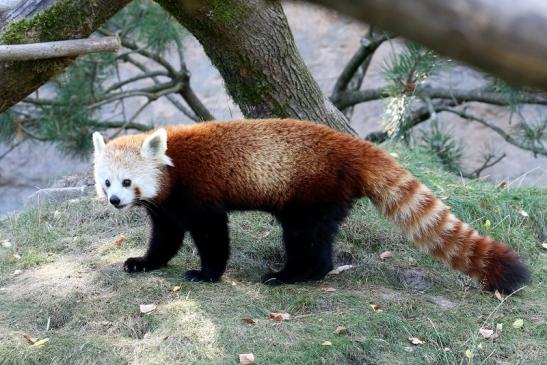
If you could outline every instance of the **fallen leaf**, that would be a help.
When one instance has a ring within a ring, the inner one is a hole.
[[[22,272],[22,270],[18,269],[14,271],[13,274],[15,276],[20,275]]]
[[[408,337],[408,340],[414,345],[420,345],[425,343],[425,341],[423,341],[416,337]]]
[[[501,323],[497,323],[496,326],[496,332],[501,332],[503,329],[503,324]]]
[[[172,292],[176,292],[180,291],[181,287],[179,286],[174,286],[171,290]]]
[[[155,310],[156,309],[156,305],[154,304],[141,304],[140,307],[140,312],[143,314],[147,314]]]
[[[259,238],[264,238],[268,237],[271,233],[271,231],[266,231],[258,235]]]
[[[271,314],[270,312],[269,318],[273,320],[274,321],[280,321],[289,320],[290,318],[290,314],[286,313],[278,313],[272,312]]]
[[[491,338],[494,333],[494,330],[492,330],[485,328],[481,328],[480,327],[479,332],[485,339]]]
[[[483,344],[481,343],[480,342],[477,346],[478,349],[481,350],[483,349]]]
[[[522,210],[520,210],[519,213],[521,215],[524,217],[528,217],[529,215],[526,211]]]
[[[34,344],[40,339],[32,337],[29,335],[24,334],[23,336],[30,344]]]
[[[491,226],[491,221],[487,219],[484,223],[484,227],[486,228],[490,228]]]
[[[335,332],[334,330],[335,333],[340,335],[344,334],[348,334],[349,332],[349,330],[345,327],[341,326],[337,326],[339,327],[336,327]]]
[[[342,265],[335,269],[331,270],[328,274],[329,275],[337,275],[354,267],[353,265]]]
[[[383,312],[383,311],[379,305],[375,304],[371,304],[370,307],[371,307],[373,311],[378,313]]]
[[[50,338],[45,338],[37,341],[29,347],[38,348],[36,347],[41,347],[50,340],[48,339]]]
[[[115,238],[113,242],[117,247],[121,247],[124,243],[126,240],[126,236],[122,234]]]
[[[474,356],[474,354],[471,350],[467,349],[465,352],[466,357],[471,360]]]
[[[506,181],[502,181],[498,186],[499,189],[505,189],[507,187],[508,183]]]
[[[255,358],[254,354],[250,353],[239,354],[239,360],[240,364],[248,365],[249,364],[254,364],[255,362]]]
[[[243,318],[241,319],[244,323],[251,324],[255,324],[258,322],[254,319],[250,318]]]
[[[541,245],[543,249],[547,249],[547,243],[542,243]]]
[[[523,327],[524,322],[523,319],[516,319],[512,325],[515,329],[519,329],[519,328]]]
[[[503,297],[501,293],[497,290],[496,290],[494,294],[495,296],[500,302],[503,301]]]
[[[449,199],[449,196],[445,195],[444,195],[439,198],[441,199],[439,200],[444,201]]]
[[[391,152],[390,155],[396,158],[400,157],[399,156],[397,153],[393,152]]]
[[[380,256],[381,259],[391,258],[393,255],[394,254],[390,251],[385,251],[381,253]]]
[[[54,219],[55,218],[59,218],[61,216],[61,212],[57,210],[55,210],[53,214]]]
[[[13,256],[15,260],[19,260],[21,259],[21,255],[20,255],[16,253],[14,254],[13,255]]]
[[[1,246],[4,248],[10,248],[12,247],[12,243],[11,242],[7,240],[3,240],[2,242],[1,240]]]
[[[332,346],[332,342],[330,341],[325,341],[321,344],[324,346]]]
[[[323,290],[321,291],[328,293],[337,291],[336,290],[336,289],[332,287],[326,287],[321,289]]]

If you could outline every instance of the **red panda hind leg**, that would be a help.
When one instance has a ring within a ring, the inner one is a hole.
[[[352,201],[343,201],[308,205],[294,204],[290,203],[276,215],[283,229],[283,239],[286,255],[284,268],[280,271],[267,273],[262,276],[262,283],[273,286],[300,282],[320,280],[333,268],[332,257],[332,243],[341,223],[347,215],[353,203]]]

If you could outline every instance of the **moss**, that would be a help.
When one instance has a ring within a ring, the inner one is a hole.
[[[241,1],[225,0],[213,0],[211,3],[212,14],[216,21],[219,21],[225,24],[232,24],[242,22],[246,14],[248,14],[248,9],[246,9]]]
[[[81,34],[83,32],[78,30],[86,20],[81,18],[88,12],[82,11],[82,4],[78,2],[66,0],[62,0],[57,2],[51,7],[37,14],[31,18],[26,18],[9,23],[5,31],[0,34],[0,43],[5,44],[19,44],[59,40],[63,39],[72,38]],[[58,19],[63,19],[62,23]]]

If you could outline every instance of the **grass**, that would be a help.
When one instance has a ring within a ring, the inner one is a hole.
[[[120,270],[125,257],[142,254],[145,246],[147,221],[138,210],[114,212],[90,198],[10,216],[0,222],[0,240],[7,239],[13,247],[0,248],[0,364],[147,364],[188,363],[235,364],[240,353],[254,353],[258,364],[538,364],[547,362],[545,344],[547,337],[547,296],[545,288],[546,258],[540,243],[545,242],[547,195],[545,189],[504,189],[477,181],[464,181],[441,170],[436,162],[419,152],[392,145],[391,151],[450,206],[455,213],[482,232],[509,243],[522,255],[532,271],[533,283],[501,304],[491,293],[480,292],[472,282],[418,251],[408,242],[364,200],[357,203],[336,241],[336,264],[354,264],[353,269],[319,282],[271,288],[258,283],[261,273],[270,268],[279,267],[283,259],[279,228],[269,215],[254,212],[233,214],[231,218],[232,256],[223,282],[212,284],[190,283],[181,280],[182,270],[198,267],[198,258],[190,240],[186,241],[180,252],[166,269],[145,274],[129,275]],[[482,338],[478,331],[483,326],[492,329],[502,322],[503,330],[496,340]],[[277,323],[268,319],[269,312],[289,312],[292,320]],[[23,335],[50,340],[41,347],[32,347]],[[156,310],[146,316],[140,313],[139,304],[157,304]],[[385,250],[393,251],[393,258],[381,260],[378,255]],[[333,333],[337,326],[347,327],[350,333],[339,335]],[[426,342],[417,346],[410,344],[408,337],[417,337]],[[519,318],[525,320],[522,328],[513,328],[512,323]],[[256,318],[256,324],[245,324],[241,318]],[[420,292],[410,277],[425,285]],[[382,312],[372,311],[371,304],[380,305]],[[324,287],[334,287],[336,292],[324,292]],[[474,355],[470,360],[466,355],[467,349]]]

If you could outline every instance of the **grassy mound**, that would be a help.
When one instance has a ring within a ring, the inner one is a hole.
[[[130,275],[120,269],[126,257],[143,254],[147,234],[147,220],[139,210],[115,212],[93,199],[85,199],[9,217],[0,222],[0,241],[7,240],[12,247],[0,247],[0,364],[100,364],[237,363],[239,353],[254,353],[258,364],[459,364],[463,363],[486,364],[546,363],[547,309],[545,250],[540,245],[545,239],[546,189],[502,189],[488,183],[464,181],[441,170],[431,158],[420,152],[391,147],[402,163],[446,201],[455,213],[482,233],[490,235],[515,247],[531,269],[533,284],[501,303],[490,293],[480,292],[472,282],[418,251],[365,200],[357,203],[336,241],[336,265],[353,264],[354,268],[320,282],[272,288],[259,284],[259,276],[268,269],[280,267],[283,259],[279,228],[271,216],[259,213],[231,214],[232,255],[224,281],[214,284],[182,282],[181,271],[198,266],[198,258],[191,241],[187,239],[180,252],[167,268],[150,273]],[[288,312],[292,317],[289,321],[275,322],[267,318],[271,312]],[[479,333],[480,327],[494,330],[500,322],[504,329],[488,340]],[[140,314],[139,304],[156,304],[156,309],[148,314]],[[25,336],[49,340],[41,346],[32,346]],[[379,254],[388,250],[393,252],[392,258],[380,259]],[[408,337],[418,337],[424,344],[412,345]],[[339,335],[334,332],[339,325],[350,331]],[[255,318],[256,324],[244,323],[241,318]],[[518,319],[524,320],[521,328],[512,325]]]

